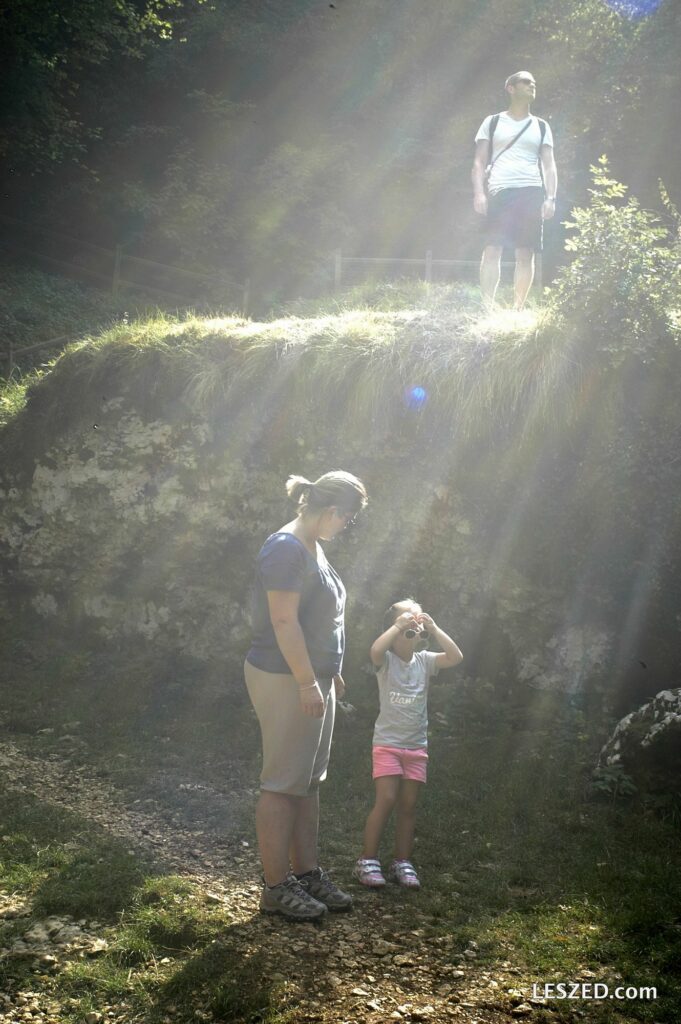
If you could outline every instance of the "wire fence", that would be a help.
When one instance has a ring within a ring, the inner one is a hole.
[[[235,306],[244,315],[248,315],[250,303],[250,279],[239,284],[225,274],[210,274],[130,254],[122,244],[112,248],[103,247],[68,234],[30,225],[21,220],[0,213],[0,222],[3,226],[3,246],[14,254],[27,256],[43,264],[80,279],[96,281],[109,289],[114,297],[124,289],[130,289],[182,303],[196,302],[209,293],[212,301],[219,301],[221,296]]]
[[[381,280],[406,276],[417,276],[426,283],[443,282],[458,280],[476,281],[480,264],[480,260],[433,258],[433,250],[427,250],[424,256],[419,258],[376,257],[362,256],[344,256],[339,248],[333,255],[334,279],[334,291],[339,292],[346,286],[368,280]],[[541,293],[543,286],[543,271],[541,254],[537,253],[535,257],[534,287]],[[515,264],[511,261],[502,261],[501,266],[503,279],[507,279],[513,271]]]
[[[108,289],[114,298],[128,289],[185,306],[210,298],[212,303],[229,304],[243,316],[248,316],[253,302],[250,277],[238,284],[227,275],[210,274],[130,254],[121,244],[112,249],[60,232],[30,225],[19,219],[0,213],[0,223],[3,227],[2,246],[11,253],[30,258],[40,266],[56,270],[65,276],[96,283]],[[347,256],[338,248],[330,257],[330,271],[335,292],[368,281],[394,280],[399,277],[417,277],[427,283],[477,279],[479,264],[477,260],[435,258],[429,248],[422,257],[369,256]],[[18,356],[65,344],[76,336],[61,335],[30,346],[14,346],[10,340],[0,349],[0,357],[6,364],[5,375],[11,377]],[[537,253],[534,285],[541,293],[543,275],[541,255]],[[514,263],[502,261],[502,279],[508,279]]]
[[[64,345],[73,340],[73,336],[69,335],[62,335],[51,339],[47,339],[31,346],[22,346],[16,350],[11,340],[8,342],[6,352],[0,352],[0,357],[4,357],[6,364],[6,368],[5,375],[9,380],[13,375],[16,364],[16,355],[20,353],[21,356],[43,350],[47,350],[59,344]]]
[[[110,249],[65,233],[28,224],[24,221],[5,214],[0,214],[2,233],[1,246],[8,253],[28,259],[39,268],[53,270],[69,278],[106,288],[114,298],[129,290],[182,307],[190,306],[209,298],[212,303],[229,305],[243,316],[248,316],[251,303],[250,278],[239,284],[226,275],[208,274],[130,254],[120,245]],[[25,355],[67,344],[77,336],[73,334],[49,338],[30,346],[16,345],[6,338],[0,344],[0,359],[4,364],[4,376],[11,378],[17,365],[17,360]]]

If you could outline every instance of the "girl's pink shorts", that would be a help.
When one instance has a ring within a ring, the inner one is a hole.
[[[386,746],[374,746],[372,754],[373,760],[373,778],[396,775],[426,783],[428,755],[427,750],[422,748],[416,749],[399,748]]]

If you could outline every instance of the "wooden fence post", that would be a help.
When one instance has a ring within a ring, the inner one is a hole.
[[[432,257],[433,255],[432,250],[428,249],[426,253],[425,262],[425,283],[430,284],[432,280]]]
[[[334,291],[338,292],[340,290],[342,281],[342,249],[335,250],[334,259]]]
[[[243,288],[242,299],[242,313],[244,317],[248,317],[250,302],[250,296],[251,280],[249,276],[245,281]]]

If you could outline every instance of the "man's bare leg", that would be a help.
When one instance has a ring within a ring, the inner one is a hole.
[[[515,295],[514,308],[520,311],[524,306],[525,302],[533,281],[535,267],[534,254],[533,250],[525,248],[516,248],[515,253],[516,261],[514,279],[514,291]]]
[[[484,305],[489,308],[493,307],[496,292],[500,278],[500,266],[502,251],[502,246],[486,246],[483,251],[480,269],[480,286]]]

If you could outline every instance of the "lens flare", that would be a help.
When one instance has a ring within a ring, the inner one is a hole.
[[[614,11],[632,20],[635,20],[646,17],[654,13],[660,6],[663,0],[605,0],[606,4]]]
[[[426,403],[428,396],[427,392],[425,388],[417,385],[407,388],[405,392],[405,403],[409,409],[417,411],[421,409]]]

